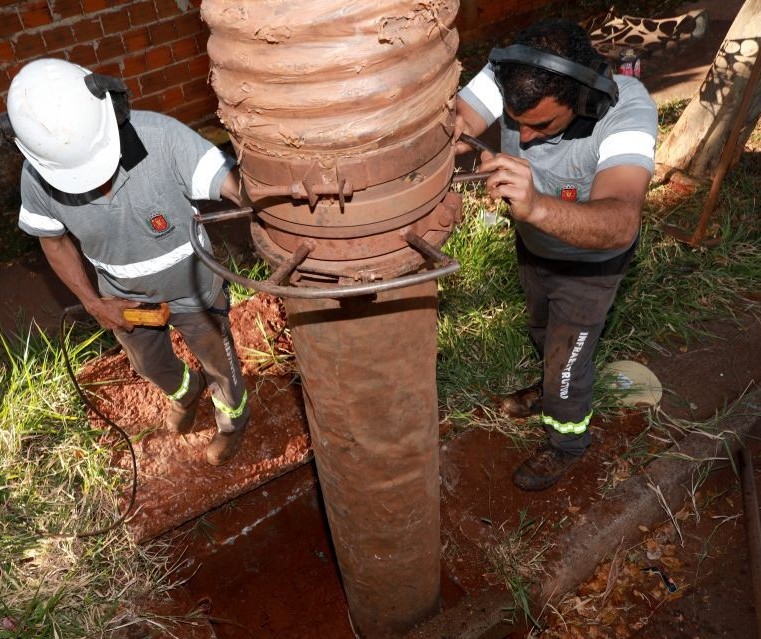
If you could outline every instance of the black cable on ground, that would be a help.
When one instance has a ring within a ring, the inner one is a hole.
[[[85,406],[108,424],[109,428],[117,432],[127,445],[131,459],[132,483],[129,503],[122,514],[111,524],[103,528],[91,531],[72,533],[75,537],[82,538],[100,535],[110,531],[123,524],[134,506],[136,498],[137,486],[137,466],[136,455],[128,433],[121,427],[99,410],[87,397],[79,384],[74,374],[66,347],[66,336],[65,329],[67,318],[70,314],[84,312],[84,308],[81,304],[65,308],[61,317],[59,332],[62,351],[67,372],[75,389]]]

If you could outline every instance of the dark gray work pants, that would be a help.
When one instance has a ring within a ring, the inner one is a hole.
[[[636,248],[636,244],[623,255],[604,262],[597,263],[548,260],[531,254],[516,234],[516,245],[520,280],[526,295],[529,331],[532,340],[543,358],[543,403],[542,422],[552,444],[572,454],[581,454],[592,443],[588,428],[592,414],[593,388],[595,376],[594,355],[609,310]]]

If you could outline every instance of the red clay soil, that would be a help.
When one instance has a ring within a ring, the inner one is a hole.
[[[216,428],[208,389],[199,406],[194,432],[185,436],[174,436],[160,428],[168,401],[160,390],[137,375],[130,367],[125,354],[120,351],[103,356],[85,366],[79,374],[79,380],[95,407],[138,439],[135,445],[140,478],[134,512],[129,521],[129,527],[138,540],[154,537],[210,510],[304,463],[311,455],[300,390],[293,382],[292,376],[260,375],[254,354],[282,349],[288,340],[283,331],[284,317],[280,302],[272,297],[260,296],[234,307],[230,314],[231,328],[249,393],[252,422],[241,451],[229,465],[216,468],[206,465],[204,451]],[[178,355],[196,369],[199,365],[178,334],[172,333],[172,343]],[[125,468],[129,468],[129,459],[123,455],[117,462]]]
[[[282,307],[274,300],[262,295],[235,308],[232,317],[235,341],[242,358],[255,417],[242,456],[226,468],[214,469],[203,463],[203,448],[214,426],[210,406],[202,406],[196,431],[183,440],[160,431],[164,397],[130,372],[125,357],[112,354],[91,363],[80,379],[98,380],[98,405],[134,433],[150,431],[136,443],[140,470],[137,513],[129,524],[140,539],[185,524],[171,533],[183,562],[178,578],[187,579],[181,593],[190,607],[208,615],[218,639],[245,637],[348,638],[353,636],[312,464],[303,465],[308,455],[308,439],[299,386],[286,378],[260,374],[247,358],[248,349],[266,350],[258,325],[266,326],[268,334],[282,339]],[[443,423],[441,448],[442,604],[446,610],[464,597],[504,588],[505,580],[487,559],[488,549],[514,535],[522,521],[543,522],[536,542],[551,543],[554,535],[586,517],[590,506],[638,469],[620,456],[646,426],[642,415],[635,412],[592,423],[595,446],[560,485],[542,493],[526,493],[513,489],[509,476],[525,454],[499,433],[476,429],[456,432]],[[761,376],[761,322],[748,316],[741,322],[719,322],[707,327],[717,336],[686,348],[676,345],[671,352],[648,361],[667,389],[661,408],[672,417],[706,418],[741,395]],[[584,629],[578,636],[645,637],[643,619],[666,615],[660,626],[687,627],[704,612],[705,605],[666,613],[666,601],[680,601],[675,597],[654,598],[658,581],[637,572],[640,561],[628,562],[616,582],[646,595],[630,600],[609,594],[606,603],[619,606],[602,614],[617,618],[615,634],[598,634],[600,622],[566,612],[558,629],[551,625],[547,636],[564,637],[564,626]],[[685,587],[679,596],[715,586],[706,576],[722,573],[730,565],[699,556],[694,548],[658,542],[668,548],[661,561]],[[716,606],[716,591],[711,591],[712,624],[730,628],[737,614],[734,603],[748,609],[750,590],[747,583],[741,592],[723,585],[720,598],[731,596],[733,607]],[[726,511],[707,510],[701,527],[689,532],[699,549],[711,546],[706,524]],[[723,543],[723,556],[740,554],[744,547],[741,526],[734,525],[734,535],[721,540],[737,545],[731,553]],[[709,486],[710,504],[727,499],[724,489]],[[597,576],[577,596],[590,598],[603,577]],[[724,473],[725,488],[736,491],[736,480]],[[180,339],[174,340],[179,353],[188,356]],[[548,558],[563,551],[556,547],[546,552]],[[742,506],[734,499],[735,519]],[[722,609],[731,617],[722,626]],[[509,636],[524,636],[518,628]],[[548,613],[542,621],[555,623]]]

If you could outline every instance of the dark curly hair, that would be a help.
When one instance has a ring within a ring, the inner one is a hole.
[[[535,107],[543,97],[554,97],[560,104],[574,108],[578,103],[581,84],[572,78],[526,64],[508,62],[492,66],[506,106],[517,115]],[[593,47],[587,33],[577,23],[563,19],[554,19],[538,22],[516,34],[511,44],[519,44],[557,55],[586,66],[594,67],[601,57]]]

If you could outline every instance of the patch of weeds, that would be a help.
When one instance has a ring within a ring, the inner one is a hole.
[[[214,540],[213,534],[216,527],[205,514],[203,514],[195,520],[193,527],[190,531],[190,535],[194,537],[203,539],[207,542],[213,542]]]
[[[696,495],[714,469],[713,458],[703,459],[689,458],[675,448],[675,444],[689,435],[696,434],[716,442],[722,442],[727,449],[727,456],[736,476],[738,476],[738,469],[734,467],[734,457],[731,453],[729,438],[736,437],[734,431],[727,431],[724,427],[728,419],[733,416],[737,417],[741,398],[731,404],[716,412],[710,419],[704,420],[679,419],[668,415],[656,407],[646,411],[646,427],[629,444],[626,450],[619,454],[614,461],[606,464],[606,473],[598,491],[602,497],[608,494],[622,481],[639,472],[657,458],[674,458],[698,463],[693,474],[689,488],[689,495],[693,502],[693,510],[699,520],[699,509],[695,503]],[[750,413],[747,418],[756,419],[760,414]]]
[[[658,105],[658,127],[660,140],[664,137],[677,122],[690,101],[689,99],[679,98],[667,101]]]
[[[527,449],[543,440],[544,432],[538,416],[524,419],[511,419],[490,408],[482,408],[483,413],[473,419],[470,425],[491,432],[499,433],[512,443],[513,447]]]
[[[262,350],[251,347],[244,348],[243,360],[255,366],[259,375],[267,372],[282,375],[295,373],[295,354],[292,350],[282,347],[283,336],[288,334],[288,329],[285,325],[276,333],[272,334],[266,330],[261,316],[257,315],[255,319],[256,329],[260,336],[260,340],[263,345]],[[290,345],[290,339],[286,340]]]
[[[440,281],[438,352],[438,380],[440,397],[446,413],[468,413],[478,406],[489,406],[495,396],[501,395],[524,381],[538,377],[538,362],[526,331],[523,310],[523,298],[518,281],[512,228],[505,218],[505,224],[488,224],[484,210],[502,214],[476,190],[464,190],[463,219],[443,248],[461,263],[461,271]]]
[[[543,519],[538,522],[522,510],[519,514],[519,521],[516,528],[505,533],[499,542],[484,548],[489,565],[489,574],[492,579],[506,587],[513,598],[514,606],[504,612],[510,612],[511,617],[506,619],[509,623],[516,623],[518,614],[522,614],[526,622],[536,627],[540,625],[531,610],[530,588],[542,571],[542,557],[549,548],[548,544],[539,542],[538,535],[544,524]]]
[[[256,281],[267,279],[271,274],[271,269],[263,260],[256,258],[245,260],[238,250],[223,242],[215,251],[215,258],[234,274]],[[229,291],[232,305],[234,305],[251,298],[257,292],[235,282],[231,282]]]

